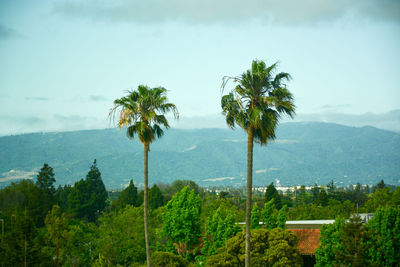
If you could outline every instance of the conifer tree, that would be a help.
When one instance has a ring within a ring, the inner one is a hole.
[[[54,171],[52,167],[45,163],[41,169],[37,176],[36,186],[38,186],[38,187],[49,195],[53,195],[55,193],[55,189],[54,184],[56,180],[54,177]]]

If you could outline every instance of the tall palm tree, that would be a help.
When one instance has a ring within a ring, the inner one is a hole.
[[[229,94],[223,96],[221,100],[221,104],[228,126],[233,129],[237,125],[247,132],[248,137],[247,170],[246,229],[246,242],[245,267],[250,266],[250,221],[251,215],[252,183],[253,147],[254,141],[262,145],[267,144],[267,141],[275,138],[275,130],[283,113],[293,117],[295,113],[295,107],[293,101],[293,97],[286,87],[285,81],[289,81],[292,77],[287,73],[282,72],[275,75],[277,63],[267,67],[264,61],[253,60],[251,69],[246,71],[242,75],[234,77],[227,76],[223,77],[222,89],[223,91],[228,81],[230,80],[237,84]]]
[[[170,126],[164,114],[168,112],[172,112],[175,118],[179,119],[179,114],[175,105],[167,102],[166,89],[162,87],[150,88],[148,86],[140,85],[137,91],[129,91],[127,96],[114,100],[114,105],[109,114],[110,118],[114,118],[116,113],[119,114],[119,119],[117,124],[118,128],[127,127],[127,138],[132,139],[136,133],[139,140],[144,146],[144,225],[145,233],[146,255],[148,267],[151,263],[150,258],[148,224],[148,154],[150,145],[155,139],[163,136],[164,132],[162,128],[168,129]]]

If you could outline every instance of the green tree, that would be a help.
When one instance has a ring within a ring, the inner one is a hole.
[[[316,261],[316,267],[331,266],[337,266],[338,262],[336,258],[336,254],[342,252],[343,248],[340,237],[341,236],[341,232],[345,224],[345,219],[338,217],[333,224],[323,225],[321,229],[320,244],[316,250],[316,255],[315,253]]]
[[[197,245],[200,237],[201,237],[200,222],[200,208],[201,204],[200,197],[192,190],[187,186],[175,195],[166,205],[163,215],[163,235],[168,238],[169,246],[175,246],[175,250],[181,255],[185,257],[190,254],[192,249]]]
[[[328,196],[325,190],[322,188],[319,193],[318,196],[316,203],[317,205],[326,206],[328,205]]]
[[[208,218],[206,225],[206,233],[204,239],[204,244],[202,248],[203,254],[208,255],[213,255],[217,253],[217,249],[225,245],[225,241],[233,237],[236,233],[240,231],[240,227],[236,224],[234,219],[231,213],[226,209],[220,207],[213,213],[212,217]]]
[[[236,123],[247,133],[248,137],[247,175],[246,200],[246,266],[250,266],[250,224],[251,216],[253,151],[253,146],[254,140],[262,145],[267,143],[268,139],[275,139],[275,131],[282,113],[293,116],[295,108],[292,95],[286,87],[285,81],[290,80],[290,74],[282,72],[275,75],[277,67],[276,63],[268,67],[263,61],[253,60],[251,69],[239,76],[235,77],[224,77],[222,87],[225,87],[227,81],[231,80],[237,84],[235,88],[228,94],[223,96],[221,100],[221,105],[223,113],[226,117],[226,121],[229,127],[234,128]]]
[[[378,188],[374,193],[370,194],[369,198],[365,204],[366,207],[369,212],[373,212],[378,209],[382,207],[389,206],[391,203],[391,188],[389,187],[384,187],[382,188]]]
[[[45,220],[45,224],[47,232],[45,237],[47,246],[44,246],[43,250],[46,250],[46,254],[50,254],[54,264],[56,266],[64,265],[67,258],[66,251],[68,244],[69,238],[68,225],[68,221],[58,205],[54,205],[51,211],[47,215]]]
[[[282,207],[281,197],[280,196],[278,192],[273,184],[274,183],[270,183],[267,188],[265,194],[265,203],[269,202],[272,199],[274,199],[274,203],[277,209],[281,209]]]
[[[162,87],[151,88],[140,84],[137,91],[129,91],[128,95],[119,99],[114,100],[114,106],[110,111],[110,117],[115,115],[117,113],[119,114],[118,127],[120,128],[126,126],[127,128],[127,138],[132,139],[137,133],[139,141],[144,145],[144,224],[147,264],[151,266],[150,255],[148,225],[148,154],[151,144],[156,138],[160,138],[164,133],[162,127],[169,128],[169,124],[164,114],[171,111],[177,119],[179,115],[175,105],[167,102],[166,89]]]
[[[365,248],[362,243],[363,233],[364,231],[362,222],[359,216],[351,216],[348,222],[346,222],[339,234],[340,236],[340,242],[343,250],[338,250],[336,254],[336,258],[339,265],[352,266],[356,267],[359,266],[366,266],[365,255]]]
[[[60,207],[62,212],[64,212],[68,210],[68,196],[71,190],[72,190],[72,186],[70,185],[64,185],[64,187],[63,188],[60,184],[55,192],[55,196],[56,202]]]
[[[277,215],[277,220],[276,224],[278,228],[285,229],[286,229],[286,224],[288,209],[286,205],[284,205],[279,211]]]
[[[251,229],[259,229],[260,227],[260,210],[258,206],[259,205],[253,205],[251,213]]]
[[[44,219],[47,213],[51,208],[52,204],[49,200],[47,194],[38,187],[30,180],[23,180],[16,183],[11,183],[11,185],[4,188],[0,190],[0,210],[3,216],[10,218],[14,214],[21,213],[26,214],[26,216],[33,220],[35,227],[42,227],[44,224]]]
[[[271,200],[264,204],[264,207],[261,212],[261,217],[263,221],[266,226],[266,228],[271,230],[272,229],[277,227],[277,220],[275,204],[274,203],[275,199],[273,197]]]
[[[107,266],[115,266],[119,265],[128,266],[136,262],[143,264],[146,259],[145,242],[143,218],[143,207],[134,207],[130,205],[126,205],[125,207],[117,212],[106,213],[99,218],[99,224],[98,233],[96,241],[96,253]]]
[[[51,196],[55,193],[55,189],[54,184],[57,181],[54,177],[54,171],[52,167],[45,163],[38,174],[37,177],[36,185],[50,196]]]
[[[104,210],[106,206],[107,202],[106,202],[108,195],[101,177],[101,173],[97,167],[97,163],[95,159],[87,175],[85,180],[81,179],[80,181],[76,182],[68,195],[68,210],[74,215],[79,218],[84,218],[91,222],[95,222],[98,217]]]
[[[164,204],[164,197],[158,186],[155,184],[150,188],[149,192],[148,201],[148,205],[150,209],[156,209],[163,206]]]
[[[140,206],[140,202],[138,199],[138,193],[137,188],[134,184],[132,179],[131,179],[129,184],[121,193],[118,198],[112,205],[112,209],[121,209],[128,205],[136,206]]]
[[[185,267],[189,265],[185,260],[185,259],[180,256],[174,254],[169,252],[162,252],[156,251],[158,252],[153,253],[152,258],[153,263],[155,266],[164,267]]]
[[[4,266],[37,266],[40,262],[40,255],[35,248],[35,240],[37,236],[37,230],[35,226],[34,221],[29,215],[27,211],[22,211],[18,210],[7,220],[9,224],[4,234],[4,240],[2,239],[0,245],[0,263],[4,264]]]
[[[289,231],[277,228],[270,231],[271,230],[259,229],[252,230],[251,239],[252,251],[251,249],[252,266],[301,266],[302,260],[297,247],[298,239],[296,235]],[[226,241],[226,245],[220,248],[217,255],[211,256],[207,259],[207,266],[244,266],[245,260],[245,233],[239,232],[236,236]]]
[[[311,195],[313,204],[314,203],[316,203],[320,192],[320,189],[317,184],[314,184],[314,185],[311,190]]]
[[[400,206],[395,207],[383,207],[377,210],[372,219],[368,221],[365,227],[366,229],[366,236],[363,242],[367,248],[367,261],[370,266],[396,266],[400,261]]]

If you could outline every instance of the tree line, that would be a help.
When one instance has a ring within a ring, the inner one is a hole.
[[[30,266],[141,266],[146,264],[143,194],[131,180],[128,186],[111,200],[103,184],[96,159],[91,166],[85,179],[78,180],[73,186],[54,186],[56,181],[53,169],[45,163],[35,180],[23,180],[0,190],[0,216],[4,225],[0,246],[0,256],[2,265],[20,266],[26,264]],[[324,227],[321,232],[321,244],[316,253],[317,266],[323,266],[339,264],[392,266],[399,260],[400,187],[393,188],[382,181],[368,191],[360,186],[345,189],[336,187],[331,182],[327,187],[315,186],[310,190],[303,190],[301,186],[298,192],[280,193],[271,182],[264,194],[258,193],[253,195],[253,206],[251,214],[251,256],[253,266],[279,264],[287,266],[302,266],[302,259],[297,247],[298,237],[284,228],[287,219],[315,219],[316,214],[322,219],[338,218],[335,223]],[[149,191],[149,246],[153,264],[159,266],[245,266],[245,229],[237,223],[245,220],[245,190],[235,189],[218,193],[206,190],[191,181],[176,180],[173,184],[154,184]],[[375,212],[375,217],[364,226],[355,216],[347,222],[343,219],[357,211],[358,195],[365,201],[358,203],[358,211]],[[322,196],[326,196],[327,200],[321,201]],[[314,194],[318,188],[319,194]]]

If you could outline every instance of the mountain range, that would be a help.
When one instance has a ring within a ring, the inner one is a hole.
[[[339,185],[354,184],[358,182],[362,184],[374,184],[383,179],[390,184],[400,184],[400,133],[383,130],[368,126],[362,127],[351,127],[329,123],[295,123],[284,123],[279,126],[276,139],[263,146],[254,144],[253,184],[261,186],[278,181],[283,185],[297,185],[326,184],[332,180]],[[86,175],[92,162],[96,159],[106,187],[110,189],[122,189],[132,178],[139,187],[143,180],[143,147],[136,137],[132,140],[127,139],[123,130],[109,129],[65,132],[35,133],[0,137],[0,187],[4,187],[13,181],[20,179],[34,179],[43,164],[47,163],[54,168],[57,184],[72,184]],[[171,129],[165,132],[165,136],[151,144],[149,156],[149,183],[163,182],[168,184],[177,179],[185,179],[192,180],[203,186],[223,185],[230,186],[245,186],[246,178],[247,137],[241,128],[233,130],[225,129]]]

